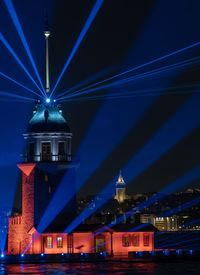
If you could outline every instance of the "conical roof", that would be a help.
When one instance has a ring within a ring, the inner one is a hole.
[[[51,104],[46,104],[48,105],[42,104],[38,104],[40,105],[36,105],[35,111],[33,112],[33,116],[29,122],[28,132],[40,133],[47,132],[61,132],[70,133],[70,129],[67,122],[65,118],[63,117],[62,112],[58,107],[57,105]]]
[[[123,177],[121,171],[120,171],[118,179],[116,183],[117,186],[125,186],[125,182]]]

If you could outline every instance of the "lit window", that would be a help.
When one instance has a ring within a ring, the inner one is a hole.
[[[129,235],[124,235],[122,238],[122,244],[125,248],[126,247],[130,246],[130,239]]]
[[[46,248],[53,248],[53,238],[51,236],[47,236],[46,239]]]
[[[143,237],[143,245],[145,246],[149,246],[149,235],[146,235],[146,233]]]
[[[136,234],[132,236],[132,242],[133,246],[139,246],[139,235],[136,235]]]
[[[62,248],[63,246],[63,238],[61,237],[57,237],[57,248]]]

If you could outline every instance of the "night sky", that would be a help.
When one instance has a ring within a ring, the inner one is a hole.
[[[199,82],[200,68],[199,63],[191,64],[124,85],[118,85],[98,91],[97,95],[105,95],[99,100],[82,100],[62,102],[62,107],[73,134],[73,152],[80,157],[80,166],[78,170],[78,180],[77,185],[81,195],[96,194],[111,181],[115,182],[121,168],[125,181],[129,182],[128,193],[158,191],[188,172],[195,166],[200,164],[200,107]],[[87,82],[82,87],[124,71],[200,41],[200,19],[199,15],[200,5],[199,0],[170,0],[166,1],[146,0],[105,0],[95,19],[58,86],[54,96],[56,98],[62,92],[82,82]],[[45,64],[44,60],[45,52],[45,46],[43,36],[45,11],[46,5],[51,33],[50,42],[50,69],[51,87],[55,83],[95,2],[91,0],[28,0],[14,0],[13,3],[40,74],[44,83]],[[19,180],[19,174],[15,165],[23,151],[23,134],[31,117],[34,104],[25,102],[15,102],[13,98],[4,96],[0,94],[0,125],[1,129],[0,140],[0,168],[1,202],[2,206],[11,204],[16,184]],[[3,1],[0,1],[0,31],[12,46],[32,75],[36,79],[28,58]],[[34,86],[0,41],[0,71],[9,75],[35,91]],[[132,76],[199,56],[200,46],[198,46],[133,72],[122,77]],[[34,95],[0,77],[0,91],[12,93],[37,99]],[[138,96],[122,97],[110,100],[107,96],[112,93],[130,92],[133,96],[134,91],[138,91]],[[198,185],[198,178],[195,182],[191,181],[184,188]],[[140,153],[144,148],[148,149],[141,156]],[[146,90],[150,91],[143,95]],[[137,159],[130,163],[133,158]]]

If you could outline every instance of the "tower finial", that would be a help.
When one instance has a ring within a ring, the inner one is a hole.
[[[46,59],[45,57],[46,63],[46,92],[48,93],[50,91],[50,87],[49,72],[49,40],[50,34],[51,34],[48,26],[48,22],[47,11],[45,13],[45,28],[44,33],[46,44]]]
[[[119,175],[118,179],[116,183],[118,185],[125,185],[125,182],[123,178],[121,169],[120,168]]]

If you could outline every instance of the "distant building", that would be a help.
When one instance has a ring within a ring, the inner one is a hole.
[[[154,223],[153,223],[156,228],[160,231],[177,231],[178,229],[177,221],[177,217],[173,216],[171,217],[154,217]]]
[[[140,214],[140,222],[143,223],[149,223],[153,225],[160,231],[177,231],[178,229],[178,219],[176,216],[168,217],[157,216],[154,214]]]
[[[149,223],[153,225],[154,223],[155,215],[153,214],[141,214],[139,215],[140,217],[140,222],[143,223]]]
[[[116,183],[116,193],[114,198],[120,203],[122,203],[127,199],[126,190],[126,184],[123,178],[121,171],[120,172],[118,179]]]

